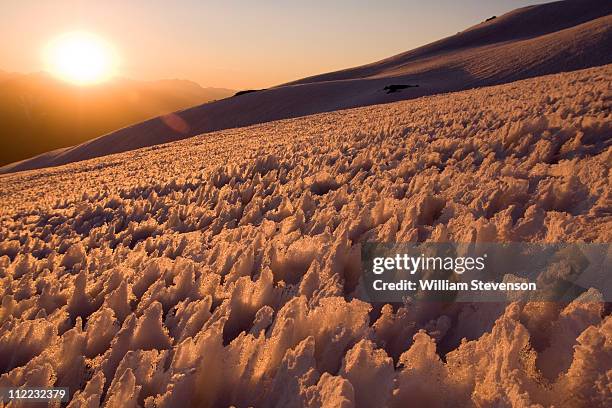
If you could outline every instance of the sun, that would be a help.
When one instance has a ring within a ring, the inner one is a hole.
[[[110,79],[115,73],[117,59],[111,45],[96,35],[84,32],[71,32],[62,35],[51,41],[45,52],[45,57],[47,68],[51,73],[63,80],[80,85],[94,84]]]

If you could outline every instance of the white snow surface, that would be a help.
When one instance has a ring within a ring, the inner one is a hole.
[[[500,84],[537,76],[580,69],[612,63],[612,3],[608,0],[567,0],[521,8],[425,46],[368,65],[311,77],[261,91],[233,97],[187,109],[163,118],[157,118],[119,130],[70,148],[59,149],[19,162],[0,167],[0,173],[5,173],[59,165],[172,141],[212,131],[246,126],[270,121],[375,104],[387,103],[430,95]],[[389,94],[383,89],[391,84],[419,85]],[[406,16],[406,24],[418,16]]]
[[[574,303],[436,304],[373,305],[363,300],[359,264],[360,245],[367,241],[439,241],[610,242],[612,231],[610,168],[612,162],[610,97],[612,65],[414,100],[332,112],[216,132],[170,143],[57,167],[0,176],[0,386],[63,386],[71,388],[71,407],[240,407],[505,406],[608,407],[612,405],[612,321],[598,291],[591,289]]]

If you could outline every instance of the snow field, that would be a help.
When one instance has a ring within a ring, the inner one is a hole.
[[[366,241],[441,241],[610,242],[612,233],[610,190],[610,84],[612,65],[456,93],[297,118],[207,134],[171,143],[58,167],[0,176],[0,386],[67,386],[73,395],[70,407],[283,406],[335,407],[404,406],[612,406],[612,321],[599,293],[593,289],[582,295],[591,302],[554,303],[377,305],[364,302],[360,277],[360,244]]]

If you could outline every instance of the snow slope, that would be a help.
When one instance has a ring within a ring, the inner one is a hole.
[[[406,53],[366,66],[309,78],[286,85],[206,104],[179,112],[172,118],[154,119],[109,134],[71,148],[58,150],[0,168],[2,173],[53,166],[172,141],[207,132],[346,108],[385,103],[435,94],[509,82],[520,79],[612,63],[612,2],[603,0],[570,0],[523,8],[478,25],[450,37]],[[406,84],[419,86],[388,94],[383,88],[392,84]]]
[[[609,383],[612,360],[612,317],[595,289],[570,304],[549,303],[373,305],[363,300],[359,266],[360,244],[366,241],[436,241],[611,242],[610,167],[612,161],[610,95],[612,64],[601,67],[409,101],[345,110],[233,129],[59,167],[0,176],[0,386],[69,386],[73,395],[70,407],[116,407],[263,406],[296,407],[507,406],[610,407],[612,399]]]

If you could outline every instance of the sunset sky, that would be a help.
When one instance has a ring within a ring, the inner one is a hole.
[[[109,0],[105,2],[22,0],[18,2],[3,2],[0,6],[0,34],[3,40],[0,50],[0,70],[15,72],[32,72],[44,70],[43,54],[50,41],[66,32],[83,31],[99,36],[109,43],[118,57],[117,74],[128,78],[150,80],[168,78],[190,79],[204,86],[224,87],[237,89],[267,87],[310,75],[372,62],[453,34],[485,19],[528,4],[544,3],[544,1],[505,0],[375,1],[354,0],[293,2],[269,0],[251,1],[125,1]]]

